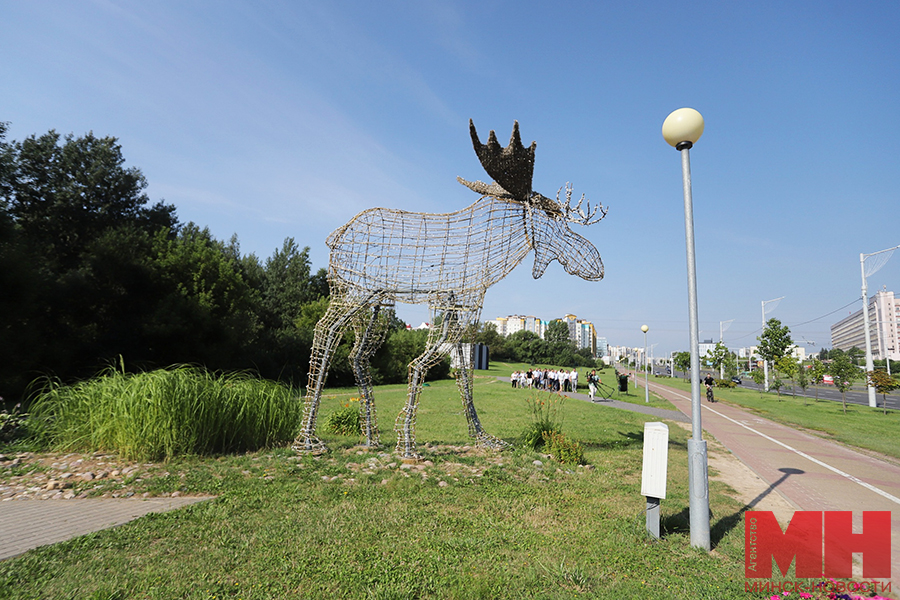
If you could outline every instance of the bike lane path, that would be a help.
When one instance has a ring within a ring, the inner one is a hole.
[[[854,533],[862,533],[862,511],[891,511],[892,554],[891,559],[892,588],[895,594],[900,590],[900,465],[856,451],[845,446],[763,418],[732,405],[721,402],[709,403],[704,398],[701,403],[701,426],[799,511],[853,511]],[[685,415],[691,416],[691,394],[651,381],[650,390],[669,401]],[[854,564],[854,577],[859,580],[861,576]]]

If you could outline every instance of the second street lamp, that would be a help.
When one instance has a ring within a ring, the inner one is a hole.
[[[647,332],[649,331],[649,327],[645,324],[646,325],[642,325],[641,329],[644,334],[644,357],[643,364],[644,362],[645,382],[645,403],[649,403],[649,394],[648,375],[647,344]]]

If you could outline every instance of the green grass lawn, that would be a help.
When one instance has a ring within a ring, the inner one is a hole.
[[[670,426],[668,493],[661,505],[663,540],[650,542],[644,528],[645,499],[639,494],[644,416],[575,400],[564,402],[562,431],[585,445],[587,466],[562,466],[535,452],[512,449],[499,453],[468,450],[467,426],[454,381],[439,381],[423,389],[416,434],[425,463],[405,467],[393,454],[393,422],[404,400],[405,386],[385,386],[375,390],[384,451],[367,451],[355,446],[358,440],[319,432],[332,451],[322,456],[297,456],[287,448],[224,456],[179,458],[156,466],[135,491],[217,494],[216,499],[173,512],[147,516],[124,526],[35,550],[0,564],[0,598],[85,598],[89,599],[162,598],[219,599],[342,598],[378,599],[409,598],[763,598],[744,591],[742,505],[727,495],[728,487],[712,481],[710,495],[713,553],[700,552],[689,544],[686,431]],[[476,404],[484,429],[513,443],[531,417],[523,393],[488,376],[476,378]],[[322,403],[320,422],[356,394],[356,390],[330,390]]]
[[[886,416],[881,408],[848,404],[845,415],[841,403],[830,400],[817,400],[783,393],[779,396],[773,393],[762,394],[754,388],[743,388],[739,386],[732,389],[717,388],[715,392],[716,398],[743,407],[760,416],[785,424],[799,426],[823,437],[860,448],[877,452],[900,460],[900,411],[888,410]],[[682,379],[670,378],[655,378],[659,383],[686,391],[690,391],[690,383]]]

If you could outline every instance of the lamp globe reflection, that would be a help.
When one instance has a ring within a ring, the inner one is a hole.
[[[696,110],[692,108],[681,108],[672,112],[665,120],[662,127],[662,134],[666,142],[677,149],[690,148],[697,142],[704,132],[704,121],[702,115]]]

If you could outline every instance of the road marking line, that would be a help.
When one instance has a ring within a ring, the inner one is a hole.
[[[809,455],[782,442],[752,428],[721,413],[707,406],[700,405],[704,408],[748,430],[805,458],[870,490],[899,505],[900,505],[900,498],[882,490]],[[664,388],[671,391],[676,395],[691,402],[692,399],[671,388]],[[665,387],[658,384],[653,384],[659,387]]]

